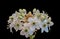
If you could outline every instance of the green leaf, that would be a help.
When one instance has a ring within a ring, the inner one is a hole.
[[[17,18],[21,19],[24,17],[20,16]]]
[[[30,39],[34,39],[35,35],[30,35]]]
[[[25,16],[25,14],[23,13],[20,15]]]

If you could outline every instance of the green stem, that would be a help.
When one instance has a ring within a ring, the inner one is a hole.
[[[31,35],[30,38],[30,39],[34,39],[35,35]]]
[[[34,39],[36,34],[36,31],[34,35],[30,35],[30,39]]]

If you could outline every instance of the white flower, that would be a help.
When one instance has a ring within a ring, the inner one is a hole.
[[[17,30],[21,30],[23,26],[23,23],[19,20],[18,19],[14,21],[15,25],[14,28],[17,32]]]
[[[33,34],[35,32],[30,29],[31,25],[30,23],[24,23],[24,26],[21,32],[20,33],[21,35],[25,35],[26,38]]]
[[[15,11],[16,12],[11,15],[13,16],[10,16],[8,21],[9,25],[8,27],[11,28],[10,31],[12,31],[12,24],[13,26],[13,28],[17,31],[22,29],[22,25],[21,20],[22,22],[21,16],[23,19],[23,15],[22,17],[21,14],[19,12]]]
[[[26,30],[22,30],[20,33],[20,35],[24,35],[27,39],[29,37],[28,30],[29,29],[24,29]]]
[[[20,33],[21,35],[25,35],[26,38],[30,36],[31,34],[32,36],[35,31],[35,28],[33,31],[32,26],[30,23],[24,23],[24,26],[21,32]]]
[[[27,29],[28,27],[28,34],[31,35],[35,32],[35,28],[33,31],[33,28],[31,24],[32,23],[25,23],[24,27],[25,26]]]
[[[53,24],[50,19],[50,22],[48,19],[44,19],[46,20],[42,21],[41,25],[42,24],[40,27],[41,29],[41,33],[45,32],[43,31],[48,32],[48,30],[50,30],[50,25],[51,27]],[[49,29],[48,29],[48,28],[49,28]]]
[[[36,13],[36,8],[33,9],[33,14]]]
[[[33,9],[33,15],[36,16],[40,15],[40,11],[35,9]]]
[[[20,12],[19,14],[16,10],[15,13],[11,14],[13,15],[9,17],[8,23],[12,23],[13,21],[13,20],[17,19],[20,14]]]
[[[46,24],[47,22],[46,18],[43,22],[42,20],[40,25],[41,31],[41,33],[45,32],[43,31],[48,32],[48,25]]]
[[[25,14],[26,14],[27,10],[26,12],[26,9],[19,9],[19,12]]]
[[[34,29],[32,30],[36,29],[34,28],[41,29],[39,28],[40,22],[37,18],[37,17],[32,18],[32,17],[28,19],[28,22],[32,24],[32,27],[30,27]]]
[[[50,29],[50,27],[55,24],[52,22],[51,21],[48,25],[49,27],[49,31]]]
[[[13,22],[13,18],[12,18],[8,20],[8,24]]]
[[[23,13],[26,14],[27,13],[26,9],[23,9]]]
[[[8,27],[10,28],[10,30],[11,32],[13,27],[16,31],[23,29],[22,28],[23,23],[17,18],[14,18],[12,22],[10,23]]]
[[[43,24],[45,25],[42,25],[41,29],[41,33],[45,32],[43,31],[48,32],[48,28],[47,24]]]
[[[51,21],[51,17],[47,16],[49,15],[44,12],[44,10],[41,14],[39,10],[34,8],[33,10],[33,14],[29,14],[31,13],[30,11],[28,15],[26,9],[19,9],[19,12],[15,11],[15,13],[11,14],[13,15],[9,17],[8,24],[9,24],[8,28],[10,28],[10,32],[12,32],[12,28],[13,28],[17,31],[20,30],[21,31],[20,34],[21,35],[25,36],[27,38],[34,35],[34,32],[40,29],[41,29],[41,33],[45,32],[43,31],[48,32],[49,31],[51,26],[55,24]],[[33,16],[30,16],[31,15]],[[22,23],[22,21],[23,21],[23,22]],[[25,23],[25,21],[26,21],[26,22]]]
[[[41,12],[37,9],[36,13],[40,13]]]
[[[19,9],[20,14],[22,11],[22,9]]]
[[[47,21],[49,21],[47,23],[49,27],[49,31],[50,29],[50,27],[55,24],[51,21],[51,17],[49,17]]]
[[[12,14],[13,19],[14,18],[19,18],[17,17],[21,14],[19,12],[15,11],[16,12]]]
[[[11,23],[11,25],[10,23],[8,27],[10,28],[10,32],[12,32],[12,28],[14,27],[14,23]]]

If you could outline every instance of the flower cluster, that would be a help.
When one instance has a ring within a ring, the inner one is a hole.
[[[45,32],[43,31],[48,32],[49,31],[51,26],[54,24],[51,20],[51,17],[47,16],[49,15],[43,11],[41,14],[40,11],[37,9],[33,9],[33,13],[30,11],[27,13],[26,9],[19,9],[19,12],[15,11],[15,13],[11,14],[13,15],[9,17],[8,23],[8,25],[9,23],[8,28],[10,28],[10,32],[12,32],[12,28],[14,28],[16,31],[21,30],[20,35],[22,35],[26,37],[27,38],[33,35],[35,32],[36,31],[40,29],[41,29],[41,33]]]

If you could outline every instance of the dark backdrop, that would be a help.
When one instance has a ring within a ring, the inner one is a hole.
[[[51,28],[51,30],[47,33],[43,32],[45,33],[41,33],[40,30],[38,31],[35,37],[35,39],[59,39],[60,37],[59,38],[60,34],[60,31],[58,23],[59,25],[59,20],[60,16],[59,18],[60,15],[59,14],[60,12],[58,12],[59,7],[58,9],[59,6],[58,5],[59,3],[58,2],[54,0],[55,1],[49,0],[41,0],[43,1],[39,0],[41,1],[37,0],[18,0],[20,1],[16,0],[13,1],[9,0],[11,1],[7,0],[4,0],[0,1],[0,39],[27,39],[23,36],[20,36],[19,31],[17,32],[15,32],[14,28],[13,30],[13,34],[10,32],[11,31],[6,29],[7,25],[7,21],[10,15],[12,15],[13,12],[14,14],[14,12],[19,10],[20,8],[23,9],[23,8],[27,10],[27,11],[31,11],[35,8],[39,9],[42,13],[42,9],[43,10],[49,14],[49,16],[53,17],[52,18],[52,22],[53,20],[54,24]]]

